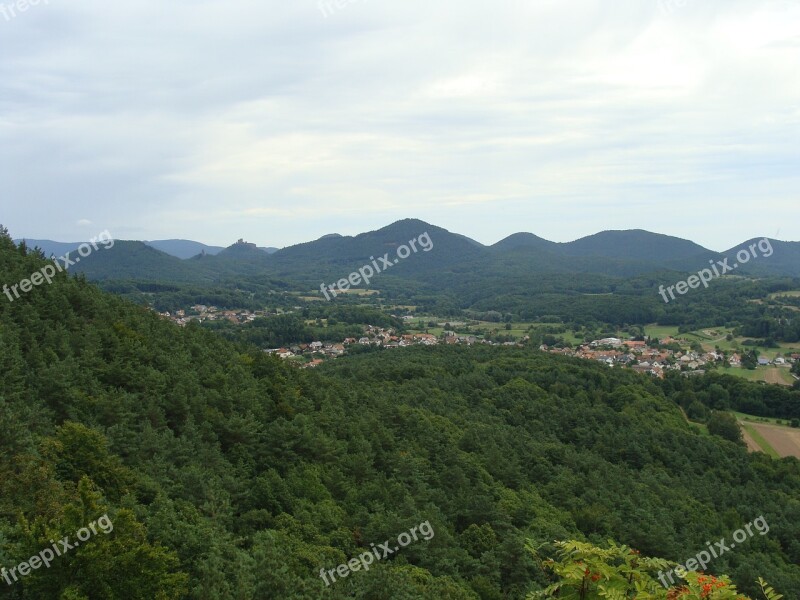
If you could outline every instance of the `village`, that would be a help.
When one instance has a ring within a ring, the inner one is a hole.
[[[644,340],[607,337],[573,347],[539,345],[539,351],[601,362],[611,367],[624,367],[662,379],[667,371],[680,371],[688,375],[702,375],[710,368],[717,367],[744,368],[742,355],[736,352],[700,351],[684,348],[686,341],[665,337],[654,343]],[[309,343],[294,343],[284,347],[263,350],[287,360],[301,368],[315,368],[327,360],[343,356],[352,346],[378,346],[389,349],[420,345],[468,345],[481,344],[499,346],[527,346],[531,339],[527,335],[516,341],[495,342],[476,335],[462,334],[447,329],[439,336],[427,333],[398,333],[393,329],[366,325],[362,337],[349,337],[337,342],[313,341]],[[275,315],[271,311],[221,310],[216,307],[197,304],[189,309],[157,313],[182,327],[193,321],[227,321],[236,325],[243,325],[260,318]],[[789,367],[800,359],[800,354],[792,353],[785,356],[778,355],[772,359],[761,356],[756,360],[759,367]],[[400,317],[405,321],[410,321],[412,316]]]
[[[539,350],[555,354],[602,362],[611,367],[620,366],[660,378],[669,370],[680,371],[690,375],[703,375],[710,366],[729,366],[733,368],[742,368],[742,357],[737,353],[728,354],[716,351],[702,352],[664,348],[665,345],[678,344],[677,340],[666,338],[660,340],[659,347],[651,347],[646,341],[624,340],[617,338],[603,338],[575,348],[564,348],[539,346]],[[482,344],[500,346],[526,346],[530,340],[527,335],[517,342],[494,342],[471,335],[460,335],[452,331],[446,331],[439,337],[428,333],[397,334],[391,329],[367,326],[363,337],[343,339],[341,343],[325,343],[317,341],[306,344],[293,344],[287,347],[265,350],[284,359],[303,358],[308,362],[298,363],[302,368],[312,368],[321,364],[327,359],[334,359],[344,355],[350,346],[379,346],[390,349],[419,345],[467,345]],[[800,354],[792,354],[786,357],[778,356],[772,360],[762,357],[758,359],[758,366],[789,366],[800,359]]]
[[[528,340],[527,336],[519,342],[506,342],[502,343],[485,340],[472,335],[459,335],[452,331],[445,331],[441,337],[426,333],[399,334],[395,330],[366,325],[363,337],[357,338],[346,338],[340,343],[326,343],[315,341],[308,344],[293,344],[288,347],[264,350],[285,359],[303,357],[308,358],[308,362],[297,364],[302,368],[313,368],[323,363],[326,358],[334,359],[346,353],[348,347],[357,346],[378,346],[389,349],[401,348],[416,345],[432,346],[442,344],[452,345],[457,344],[470,345],[479,344],[515,346],[523,346]]]
[[[257,318],[269,316],[274,313],[265,310],[257,311],[251,311],[242,309],[236,310],[222,310],[214,306],[209,306],[201,304],[197,304],[186,310],[180,309],[173,312],[166,311],[162,312],[155,311],[161,316],[173,322],[182,327],[186,326],[189,322],[194,321],[201,323],[205,321],[215,321],[226,320],[234,324],[239,325],[254,321]]]
[[[743,368],[743,357],[738,353],[727,353],[715,351],[701,352],[690,350],[674,350],[665,346],[680,346],[681,342],[670,337],[665,337],[652,346],[645,340],[623,340],[619,338],[603,338],[575,348],[551,348],[545,345],[540,346],[540,351],[602,362],[610,366],[624,366],[641,373],[645,373],[662,379],[667,370],[682,371],[687,375],[703,375],[710,366],[727,366],[733,368]],[[757,358],[757,366],[789,366],[800,359],[800,354],[792,354],[786,357],[778,356],[773,359],[762,357]]]

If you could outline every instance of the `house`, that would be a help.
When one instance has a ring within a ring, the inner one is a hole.
[[[766,366],[771,364],[771,361],[767,358],[763,357],[759,357],[758,360],[758,365],[762,366]]]
[[[625,342],[624,341],[624,345],[628,346],[628,348],[633,349],[639,348],[644,349],[646,346],[646,342],[642,341],[639,341],[629,340]]]
[[[701,376],[705,374],[705,370],[696,370],[692,371],[686,371],[681,374],[686,377],[697,376]]]

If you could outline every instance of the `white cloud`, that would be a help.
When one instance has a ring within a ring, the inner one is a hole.
[[[69,239],[80,233],[75,211],[114,231],[149,239],[180,236],[223,245],[243,236],[263,244],[281,245],[308,240],[333,230],[354,234],[411,215],[490,243],[522,228],[560,241],[602,229],[639,227],[679,235],[719,249],[782,226],[785,238],[800,239],[796,202],[800,181],[798,138],[800,123],[800,6],[777,0],[684,0],[665,12],[661,1],[610,5],[599,0],[541,0],[534,3],[435,2],[374,0],[353,3],[325,19],[314,0],[294,2],[244,0],[159,3],[149,0],[123,5],[77,0],[68,4],[52,3],[0,27],[0,175],[9,194],[0,199],[0,214],[15,235]]]

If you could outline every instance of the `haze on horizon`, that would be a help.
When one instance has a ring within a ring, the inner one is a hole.
[[[95,0],[41,3],[9,19],[0,14],[0,221],[16,237],[77,241],[108,229],[118,239],[188,239],[225,247],[240,237],[263,246],[289,246],[335,232],[353,236],[408,217],[418,218],[489,245],[522,230],[562,243],[608,229],[642,229],[688,239],[718,251],[758,235],[800,241],[800,0],[651,0],[612,7],[597,0],[489,5],[478,2],[350,0],[335,3],[234,0],[225,4],[178,2],[113,5]]]

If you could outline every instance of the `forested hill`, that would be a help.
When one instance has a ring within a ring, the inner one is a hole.
[[[735,256],[737,251],[748,246],[740,244],[723,255],[687,240],[641,230],[605,231],[567,243],[554,243],[529,233],[517,233],[489,247],[467,237],[417,219],[403,219],[380,229],[353,236],[328,235],[314,241],[295,245],[270,253],[249,244],[235,244],[217,253],[208,253],[185,260],[176,259],[175,243],[119,241],[113,247],[87,257],[72,269],[83,272],[92,280],[131,279],[146,281],[203,283],[231,278],[280,278],[315,289],[321,280],[336,280],[389,251],[391,255],[401,246],[427,232],[432,246],[392,268],[391,275],[407,283],[422,284],[439,291],[451,289],[452,280],[468,275],[476,281],[468,287],[491,286],[495,278],[518,279],[528,273],[538,277],[556,274],[589,274],[625,278],[671,270],[670,281],[674,281],[676,273],[694,273],[707,266],[709,261]],[[740,267],[737,274],[800,277],[800,242],[772,241],[775,253]],[[376,279],[370,284],[380,290],[388,286],[385,277]],[[66,246],[39,239],[41,247],[58,249]],[[442,274],[448,284],[442,285]]]
[[[12,302],[0,298],[0,566],[14,566],[107,513],[115,531],[96,536],[10,586],[0,579],[1,598],[262,600],[267,599],[517,599],[545,584],[545,574],[523,547],[527,539],[537,545],[556,539],[618,540],[649,554],[682,561],[763,514],[771,529],[716,560],[708,570],[731,573],[746,592],[760,574],[788,598],[800,598],[800,462],[747,454],[739,445],[693,432],[659,384],[634,373],[516,348],[419,347],[351,356],[320,367],[316,372],[296,371],[254,349],[237,347],[197,327],[178,328],[151,313],[62,274]],[[326,587],[319,574],[428,520],[436,537],[415,542],[372,566]],[[0,283],[14,284],[42,267],[44,260],[16,248],[6,233],[0,233]]]

